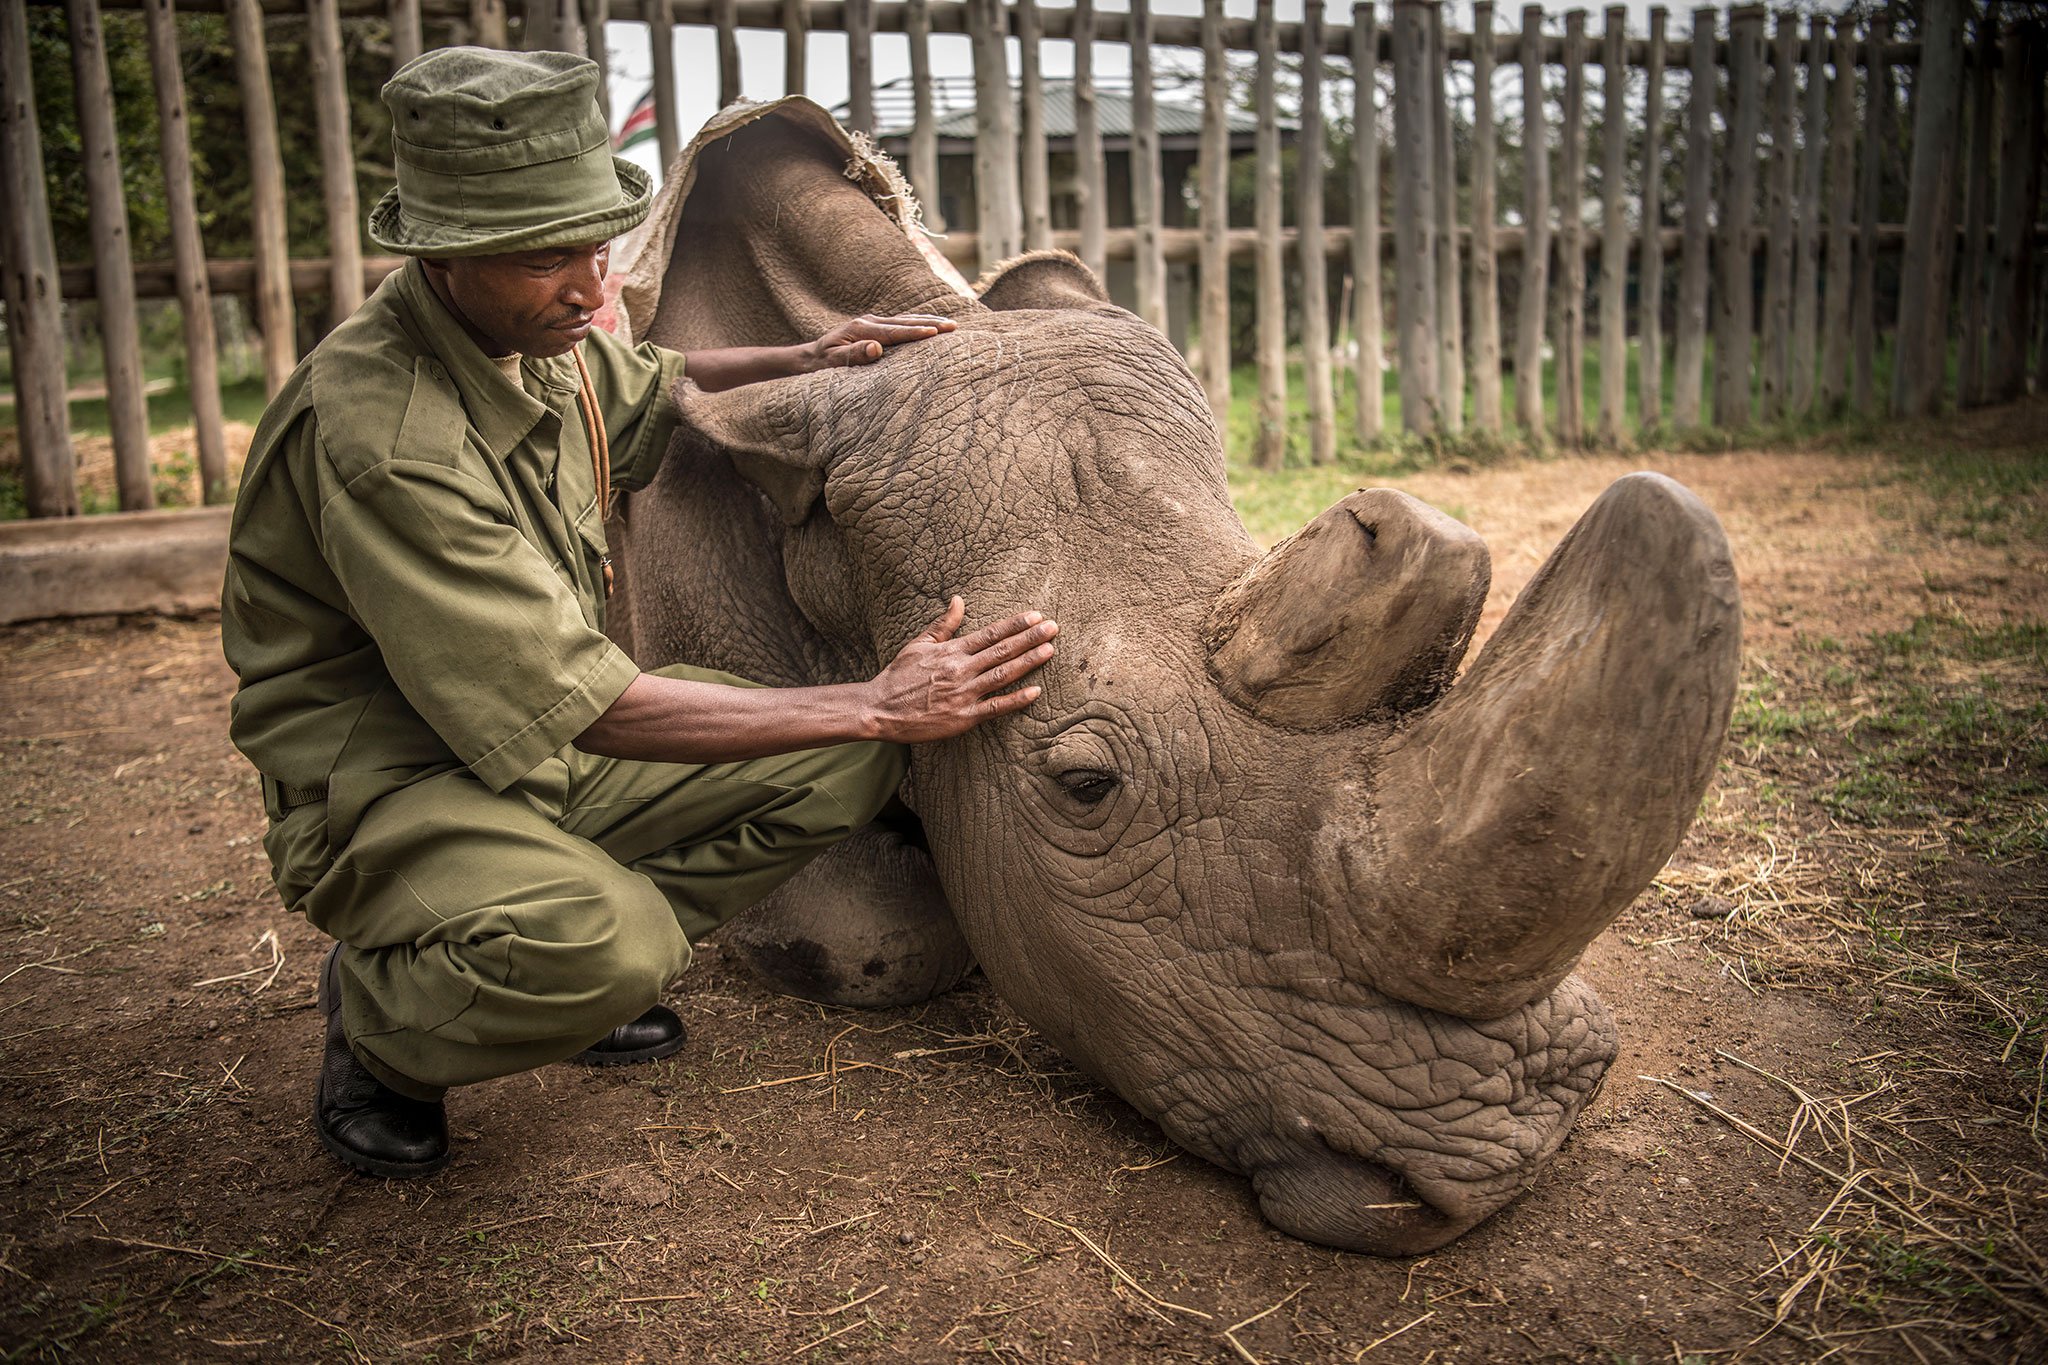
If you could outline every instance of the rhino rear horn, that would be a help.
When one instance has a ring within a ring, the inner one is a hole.
[[[1592,941],[1653,879],[1684,837],[1717,764],[1736,690],[1740,651],[1740,596],[1725,534],[1711,511],[1683,486],[1656,474],[1634,474],[1612,485],[1578,522],[1525,590],[1465,676],[1440,701],[1388,740],[1375,773],[1338,797],[1321,835],[1324,921],[1335,951],[1382,991],[1414,1003],[1470,1018],[1494,1018],[1553,991]]]
[[[1490,579],[1490,559],[1483,541],[1470,529],[1404,493],[1385,488],[1352,493],[1273,550],[1221,595],[1205,629],[1212,672],[1224,694],[1270,723],[1297,729],[1326,729],[1412,708],[1436,696],[1452,677],[1473,633]]]

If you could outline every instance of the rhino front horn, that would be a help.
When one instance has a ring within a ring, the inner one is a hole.
[[[1741,599],[1725,536],[1714,514],[1684,487],[1660,475],[1635,473],[1613,484],[1578,522],[1522,594],[1465,677],[1444,698],[1387,739],[1376,768],[1335,798],[1319,835],[1325,884],[1316,897],[1332,947],[1376,987],[1401,999],[1468,1018],[1494,1018],[1552,992],[1591,942],[1655,877],[1688,829],[1717,763],[1737,686]]]
[[[1490,559],[1483,541],[1470,529],[1406,494],[1388,488],[1351,493],[1264,557],[1220,596],[1206,627],[1212,672],[1225,695],[1269,722],[1294,729],[1323,730],[1413,708],[1436,696],[1452,677],[1474,630],[1490,581]]]

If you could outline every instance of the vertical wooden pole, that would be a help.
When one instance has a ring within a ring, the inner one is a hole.
[[[597,81],[596,100],[608,123],[611,118],[611,105],[609,89],[609,55],[607,41],[607,28],[610,18],[610,0],[579,0],[584,36],[584,54],[597,65]]]
[[[154,486],[150,458],[147,409],[141,370],[139,323],[132,270],[129,227],[116,136],[111,81],[105,53],[98,0],[66,0],[96,286],[119,505],[124,510],[141,510],[154,506]]]
[[[1584,76],[1587,54],[1584,10],[1568,11],[1564,46],[1565,88],[1562,122],[1562,152],[1559,181],[1560,318],[1557,373],[1559,437],[1564,444],[1575,447],[1584,443],[1584,310],[1586,282],[1583,224],[1584,172]]]
[[[555,50],[561,46],[556,0],[524,0],[522,13],[524,21],[522,36],[522,49],[528,51]]]
[[[1885,49],[1891,38],[1892,24],[1889,10],[1880,10],[1867,29],[1863,46],[1865,114],[1863,157],[1859,190],[1859,237],[1852,302],[1853,407],[1863,416],[1876,414],[1875,357],[1878,330],[1875,261],[1888,137],[1891,77]]]
[[[713,0],[712,11],[717,53],[718,89],[719,106],[723,108],[740,98],[743,85],[741,63],[738,41],[737,0]],[[854,23],[855,5],[864,5],[866,0],[849,0],[848,17],[849,28]],[[852,98],[857,102],[863,89],[857,80],[851,84]],[[849,70],[859,70],[856,65]]]
[[[2033,224],[2040,198],[2043,139],[2043,83],[2048,74],[2041,22],[2035,19],[2012,30],[2002,48],[2006,59],[2000,78],[2000,179],[1992,263],[1993,294],[1986,362],[1986,391],[1989,401],[2009,401],[2025,394],[2036,268]],[[2048,354],[2044,354],[2043,367],[2048,371]]]
[[[1955,241],[1954,182],[1961,107],[1963,22],[1961,0],[1926,0],[1921,13],[1921,58],[1914,77],[1913,112],[1914,118],[1905,249],[1901,274],[1900,310],[1893,378],[1893,412],[1901,416],[1929,415],[1939,408],[1947,379],[1948,277]]]
[[[1301,283],[1301,336],[1312,464],[1325,464],[1335,457],[1335,401],[1331,365],[1327,259],[1325,244],[1323,174],[1325,142],[1321,87],[1323,56],[1323,0],[1307,0],[1301,31],[1301,125],[1297,174],[1298,255]]]
[[[1435,157],[1435,262],[1438,295],[1437,310],[1439,421],[1446,432],[1461,432],[1464,421],[1464,358],[1457,192],[1458,182],[1456,148],[1452,134],[1447,84],[1449,57],[1444,8],[1440,2],[1431,7],[1433,150]]]
[[[470,28],[473,42],[481,46],[503,49],[510,47],[505,0],[470,0]]]
[[[1994,141],[1998,0],[1992,0],[1977,21],[1977,40],[1966,71],[1970,99],[1967,172],[1968,180],[1963,219],[1964,249],[1961,284],[1957,406],[1974,406],[1983,402],[1983,354],[1988,284],[1988,236],[1992,201],[1990,181]]]
[[[418,0],[390,0],[388,11],[391,33],[394,71],[420,55],[423,50],[422,24]]]
[[[1847,401],[1855,187],[1855,107],[1857,47],[1851,20],[1839,18],[1834,21],[1832,48],[1833,73],[1827,131],[1827,232],[1820,373],[1817,395],[1821,410],[1830,415],[1838,414]]]
[[[73,516],[80,511],[75,462],[68,421],[67,385],[59,285],[31,66],[25,0],[0,0],[0,283],[5,304],[25,502],[30,517]]]
[[[1228,71],[1223,27],[1225,19],[1223,0],[1204,0],[1201,29],[1204,63],[1203,104],[1199,154],[1200,302],[1201,371],[1205,394],[1219,429],[1226,422],[1230,401],[1229,270],[1228,243]]]
[[[1523,7],[1519,51],[1522,72],[1523,134],[1522,138],[1524,239],[1518,307],[1515,369],[1517,422],[1528,442],[1540,444],[1544,437],[1543,354],[1546,329],[1550,244],[1549,147],[1543,77],[1542,6],[1531,3]]]
[[[1356,388],[1355,431],[1360,443],[1377,443],[1384,431],[1383,370],[1383,320],[1381,266],[1379,119],[1377,96],[1378,35],[1375,0],[1355,0],[1350,50],[1354,81],[1353,202],[1352,268],[1354,281],[1353,305],[1356,340],[1355,384]]]
[[[1394,0],[1393,18],[1396,277],[1396,317],[1403,425],[1406,432],[1431,437],[1439,430],[1439,395],[1436,370],[1438,306],[1434,257],[1436,195],[1434,141],[1436,125],[1431,26],[1435,0]]]
[[[1042,20],[1035,0],[1017,0],[1016,13],[1019,33],[1021,89],[1020,156],[1020,180],[1025,248],[1033,250],[1051,247],[1052,237],[1044,87],[1041,60]]]
[[[845,20],[848,43],[848,73],[849,83],[848,124],[857,131],[871,134],[874,130],[873,82],[873,61],[872,52],[874,23],[873,0],[845,0]]]
[[[255,316],[261,335],[267,393],[274,397],[296,363],[295,327],[289,275],[282,162],[265,42],[264,18],[258,0],[226,0],[243,103],[251,182],[251,229],[255,278]]]
[[[1764,421],[1781,420],[1788,412],[1791,362],[1794,245],[1795,99],[1798,57],[1798,33],[1796,17],[1785,13],[1777,15],[1770,90],[1771,150],[1765,182],[1767,228],[1761,388],[1761,411]]]
[[[1258,385],[1258,416],[1253,458],[1261,468],[1276,469],[1283,464],[1286,448],[1285,305],[1281,240],[1282,196],[1276,90],[1277,38],[1274,0],[1257,0],[1254,25],[1256,55],[1255,94],[1256,121],[1255,220],[1258,235],[1255,302]]]
[[[1600,404],[1598,438],[1602,446],[1619,446],[1625,419],[1627,376],[1626,298],[1628,245],[1623,189],[1626,176],[1627,116],[1625,52],[1626,8],[1618,5],[1605,9],[1602,39],[1603,92],[1602,165],[1602,221],[1600,267]]]
[[[202,498],[207,504],[229,500],[216,340],[210,290],[196,208],[192,161],[173,0],[144,0],[147,37],[158,114],[161,162],[166,186],[166,205],[186,355],[186,374],[193,414]]]
[[[913,121],[909,144],[910,178],[922,209],[923,222],[933,233],[944,233],[946,225],[941,206],[940,167],[934,121],[929,46],[930,24],[928,0],[908,0],[906,24],[913,95]]]
[[[1470,248],[1472,349],[1475,424],[1485,432],[1498,435],[1502,427],[1499,304],[1495,240],[1496,192],[1493,86],[1495,70],[1494,6],[1491,0],[1479,0],[1474,6],[1473,72],[1474,88],[1473,156]]]
[[[1701,424],[1710,265],[1710,233],[1714,184],[1714,144],[1713,125],[1718,83],[1717,34],[1718,10],[1708,5],[1694,8],[1690,45],[1690,85],[1684,169],[1684,215],[1674,359],[1673,422],[1680,429],[1693,429]]]
[[[1106,280],[1107,181],[1093,71],[1095,20],[1094,0],[1076,0],[1073,24],[1074,44],[1075,154],[1080,257],[1098,277]]]
[[[1640,430],[1653,433],[1662,427],[1664,258],[1662,233],[1664,81],[1667,50],[1667,11],[1658,5],[1649,14],[1650,35],[1647,52],[1644,147],[1640,207],[1641,244],[1639,261],[1638,346],[1638,421]]]
[[[308,47],[314,91],[323,187],[330,242],[329,324],[336,327],[354,313],[365,298],[360,219],[337,0],[307,0]]]
[[[675,66],[672,13],[669,0],[645,0],[651,53],[658,153],[664,176],[679,155],[681,150]]]
[[[1018,253],[1021,247],[1021,212],[1016,152],[1016,125],[1007,65],[1005,12],[1001,0],[968,0],[967,13],[973,45],[977,128],[975,159],[980,217],[977,229],[980,267],[985,269]]]
[[[1149,0],[1131,0],[1129,49],[1132,67],[1132,130],[1130,159],[1135,252],[1136,299],[1139,315],[1159,329],[1166,328],[1165,269],[1160,233],[1163,207],[1162,171],[1153,79],[1151,39],[1152,19]]]
[[[1741,429],[1753,423],[1752,386],[1754,212],[1760,111],[1763,9],[1759,6],[1741,6],[1730,15],[1729,65],[1731,81],[1726,191],[1721,198],[1721,226],[1715,313],[1714,367],[1715,385],[1714,422],[1723,428]]]
[[[1810,19],[1804,59],[1806,78],[1800,148],[1797,241],[1793,295],[1789,400],[1791,416],[1805,416],[1813,406],[1819,309],[1820,253],[1827,88],[1824,67],[1827,57],[1827,20],[1815,15]]]
[[[804,94],[806,89],[809,22],[808,0],[783,0],[782,10],[785,41],[785,90],[787,94]],[[925,0],[913,0],[913,14],[925,14]],[[918,49],[913,45],[914,55]]]

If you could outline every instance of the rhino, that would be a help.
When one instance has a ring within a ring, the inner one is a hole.
[[[1189,1152],[1247,1177],[1268,1222],[1307,1241],[1379,1255],[1419,1254],[1460,1236],[1525,1190],[1558,1149],[1618,1052],[1616,1023],[1573,967],[1586,947],[1651,881],[1686,833],[1724,742],[1739,667],[1740,596],[1723,529],[1702,501],[1665,476],[1635,473],[1608,487],[1557,547],[1474,660],[1464,661],[1490,580],[1489,553],[1476,533],[1398,490],[1359,490],[1263,556],[1232,509],[1218,431],[1199,385],[1165,336],[1117,306],[1075,257],[1031,252],[961,290],[917,235],[914,205],[894,168],[805,100],[726,109],[678,160],[654,215],[621,255],[620,330],[678,348],[798,342],[856,313],[941,313],[958,329],[861,366],[710,394],[680,383],[681,426],[657,479],[629,497],[611,533],[622,572],[613,628],[645,667],[683,659],[783,686],[867,679],[957,591],[976,622],[1037,608],[1061,623],[1060,646],[1029,709],[913,753],[901,803],[727,929],[729,947],[773,988],[829,1003],[903,1004],[949,988],[976,962],[1007,1006]]]

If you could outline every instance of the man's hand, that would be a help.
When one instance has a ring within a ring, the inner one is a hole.
[[[867,364],[879,359],[887,347],[928,338],[956,329],[953,319],[932,315],[913,314],[884,316],[862,315],[833,328],[804,348],[809,354],[809,369]]]
[[[1006,693],[1001,691],[1053,657],[1058,625],[1034,611],[1011,617],[958,639],[954,638],[965,616],[964,599],[954,596],[942,616],[908,644],[869,685],[869,707],[882,739],[903,743],[939,740],[960,734],[984,720],[1023,709],[1039,697],[1041,689],[1034,685]]]

